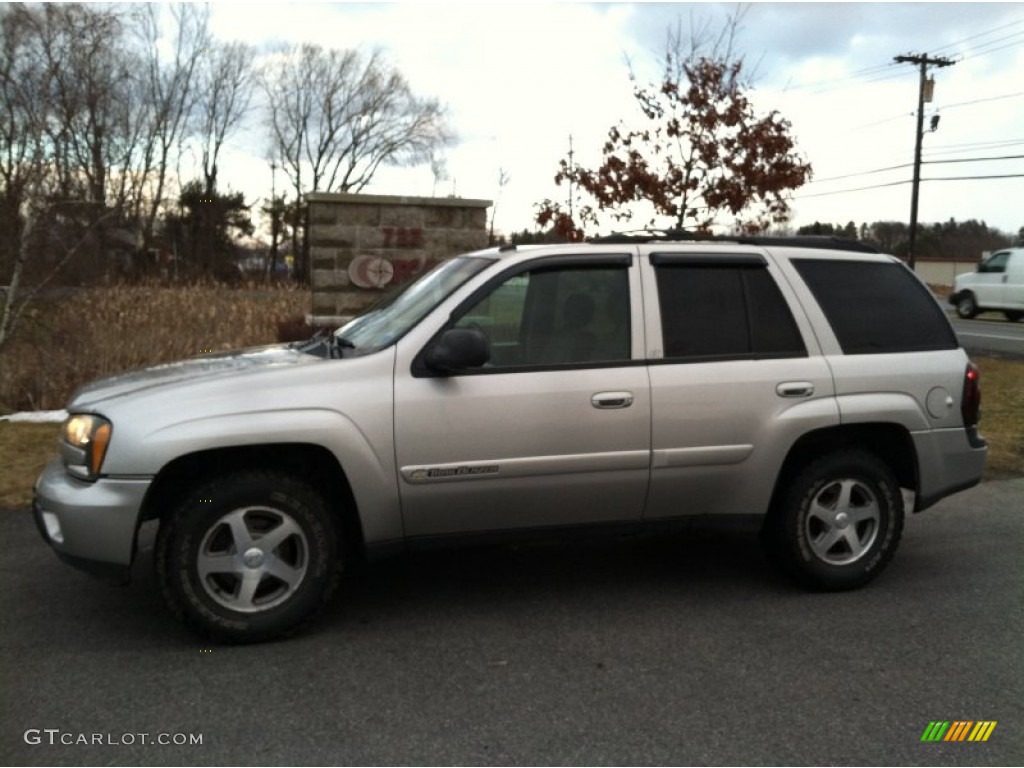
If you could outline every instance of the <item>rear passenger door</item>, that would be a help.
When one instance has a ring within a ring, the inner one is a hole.
[[[644,518],[653,519],[695,514],[763,514],[779,470],[791,445],[805,432],[838,423],[832,377],[806,319],[789,308],[796,303],[790,287],[763,253],[748,252],[704,254],[692,249],[652,251],[644,269],[644,298],[656,300],[657,311],[648,313],[649,365],[652,394],[652,463],[651,490]]]

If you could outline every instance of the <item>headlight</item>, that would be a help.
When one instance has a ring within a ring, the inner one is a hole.
[[[61,435],[64,446],[62,453],[67,472],[83,479],[95,479],[99,474],[109,442],[112,430],[112,424],[102,417],[90,414],[76,414],[69,417],[64,423]]]

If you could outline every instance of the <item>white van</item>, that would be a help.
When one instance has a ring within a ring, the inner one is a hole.
[[[949,299],[949,303],[955,306],[960,317],[969,319],[984,311],[1002,311],[1009,321],[1015,322],[1024,317],[1024,248],[1010,248],[997,251],[983,259],[976,271],[960,275],[955,278],[954,290]]]

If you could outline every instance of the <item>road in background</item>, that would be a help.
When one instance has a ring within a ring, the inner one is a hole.
[[[658,539],[619,539],[420,554],[375,565],[347,582],[324,616],[293,640],[245,647],[207,645],[177,625],[164,611],[151,574],[151,554],[143,550],[135,583],[123,589],[106,585],[57,562],[25,512],[0,512],[1,641],[4,652],[0,753],[3,763],[31,765],[465,764],[1014,765],[1024,764],[1024,569],[1024,479],[984,484],[909,519],[900,550],[887,571],[868,588],[841,594],[803,593],[768,567],[753,536],[704,530]],[[931,720],[997,720],[988,743],[923,743],[919,740]],[[202,746],[125,745],[124,734],[202,734]],[[29,729],[57,729],[57,743],[26,744]],[[82,735],[100,734],[114,745],[59,745]]]
[[[953,317],[953,324],[962,345],[972,353],[987,354],[995,354],[1003,356],[1024,358],[1024,322],[1011,323],[994,314],[990,316],[985,315],[973,320],[965,320]]]

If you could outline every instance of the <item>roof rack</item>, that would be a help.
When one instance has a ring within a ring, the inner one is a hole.
[[[830,235],[775,236],[737,235],[722,236],[703,234],[681,229],[650,230],[646,229],[615,233],[605,236],[590,238],[587,242],[605,244],[629,244],[671,242],[726,242],[744,245],[793,247],[836,250],[866,253],[882,253],[879,249],[866,243]]]

